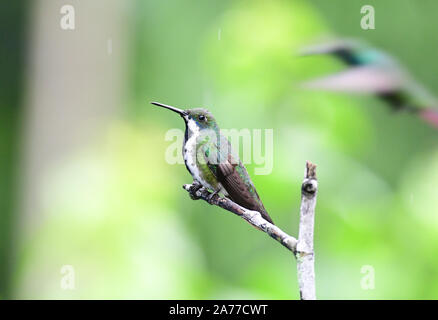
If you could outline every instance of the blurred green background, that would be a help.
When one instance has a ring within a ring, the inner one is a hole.
[[[326,37],[355,37],[393,54],[431,92],[438,92],[438,74],[435,69],[438,2],[430,0],[352,1],[297,0],[247,1],[154,1],[132,0],[68,1],[75,9],[75,31],[60,28],[62,0],[1,2],[0,148],[0,298],[53,299],[79,298],[186,299],[298,299],[295,259],[288,251],[232,214],[199,201],[191,201],[181,185],[192,181],[184,165],[169,165],[163,156],[170,143],[163,138],[170,128],[184,128],[181,118],[147,104],[154,100],[180,107],[207,106],[223,128],[274,129],[274,166],[271,175],[254,175],[254,165],[246,166],[268,211],[280,228],[297,235],[301,182],[306,159],[318,164],[319,190],[315,229],[317,297],[324,299],[438,299],[438,132],[408,113],[393,114],[382,102],[372,97],[300,90],[300,82],[344,67],[331,57],[298,58],[295,53],[304,46]],[[366,4],[375,6],[376,30],[361,30],[361,7]],[[375,289],[363,291],[361,267],[369,265],[375,269]],[[74,290],[61,288],[65,264],[74,268]]]

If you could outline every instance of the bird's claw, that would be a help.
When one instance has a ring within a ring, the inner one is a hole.
[[[194,180],[192,184],[184,184],[183,187],[186,191],[188,191],[189,195],[192,200],[198,200],[202,198],[204,198],[208,203],[212,205],[216,203],[215,198],[215,196],[219,196],[219,192],[218,190],[212,193],[211,193],[198,182],[198,181]],[[208,193],[207,197],[206,193]]]
[[[216,191],[214,192],[209,194],[209,196],[207,198],[207,202],[211,205],[213,205],[215,201],[213,201],[214,198],[217,194],[218,196],[218,191]]]
[[[197,191],[201,189],[202,187],[202,185],[198,182],[196,180],[191,184],[186,184],[182,187],[189,193],[191,199],[193,200],[197,200],[201,198],[201,197],[197,195]]]

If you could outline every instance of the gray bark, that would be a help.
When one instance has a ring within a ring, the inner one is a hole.
[[[304,180],[302,184],[302,194],[300,212],[300,220],[298,241],[295,255],[297,259],[297,268],[298,280],[300,291],[300,297],[304,300],[316,300],[315,285],[314,258],[314,215],[316,203],[317,188],[316,171],[316,166],[308,162],[306,163],[306,171]]]

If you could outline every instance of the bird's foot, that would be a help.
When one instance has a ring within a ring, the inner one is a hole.
[[[214,201],[214,197],[217,195],[219,198],[219,190],[217,190],[207,196],[207,202],[211,205],[212,205],[217,201]]]
[[[202,186],[198,181],[194,180],[192,184],[187,184],[183,185],[183,187],[187,192],[188,190],[191,199],[193,200],[197,200],[201,198],[197,193],[202,187]]]

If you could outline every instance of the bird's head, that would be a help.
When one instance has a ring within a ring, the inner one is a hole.
[[[151,104],[168,109],[177,113],[183,118],[185,122],[187,127],[191,132],[195,132],[200,131],[206,129],[212,129],[216,131],[219,130],[215,119],[211,113],[207,110],[202,108],[196,108],[183,110],[175,107],[163,104],[156,102],[151,102]]]

